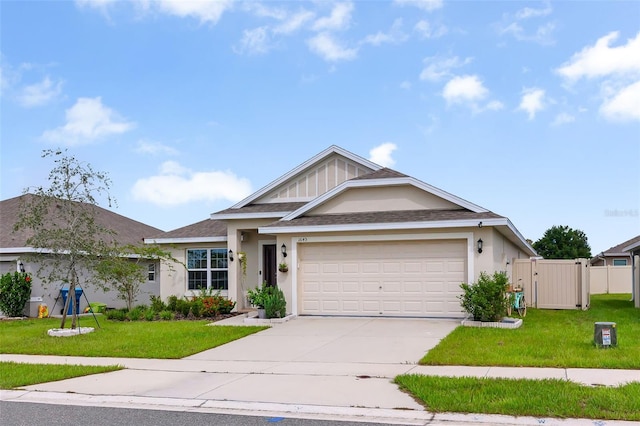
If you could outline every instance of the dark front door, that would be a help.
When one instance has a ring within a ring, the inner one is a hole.
[[[276,244],[263,245],[263,257],[262,261],[263,267],[263,280],[270,286],[276,286],[277,281],[276,256]]]

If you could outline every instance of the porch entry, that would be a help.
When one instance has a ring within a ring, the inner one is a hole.
[[[261,277],[263,281],[267,283],[267,285],[272,287],[277,285],[277,266],[276,262],[277,258],[276,244],[264,244],[262,250],[262,266]]]

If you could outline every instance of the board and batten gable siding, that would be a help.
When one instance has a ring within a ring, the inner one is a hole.
[[[327,201],[314,209],[308,215],[351,213],[374,211],[426,210],[447,210],[462,209],[458,205],[442,198],[410,185],[388,187],[374,187],[352,188]]]
[[[311,169],[293,177],[288,181],[282,184],[254,202],[256,204],[291,201],[308,201],[321,195],[337,186],[345,181],[358,177],[371,172],[373,170],[347,159],[340,155],[336,154],[328,158]]]

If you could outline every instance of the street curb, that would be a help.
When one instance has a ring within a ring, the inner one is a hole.
[[[91,395],[67,393],[15,390],[0,390],[0,401],[63,405],[155,410],[224,414],[269,417],[282,417],[327,420],[412,425],[484,425],[488,424],[504,426],[538,426],[542,424],[553,426],[626,426],[637,425],[637,422],[585,419],[566,419],[523,417],[516,417],[501,415],[450,413],[433,413],[425,411],[351,407],[339,407],[314,405],[252,402],[219,400],[103,395]]]

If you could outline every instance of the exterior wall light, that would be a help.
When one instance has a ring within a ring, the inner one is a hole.
[[[228,257],[229,261],[233,262],[234,261],[233,252],[234,251],[230,250],[228,252]]]
[[[287,248],[285,244],[283,243],[281,247],[281,252],[283,257],[287,257]]]
[[[482,253],[483,249],[483,241],[480,237],[477,242],[477,249],[478,253]]]
[[[25,268],[23,262],[20,262],[19,265],[19,270],[21,273],[25,273]]]

